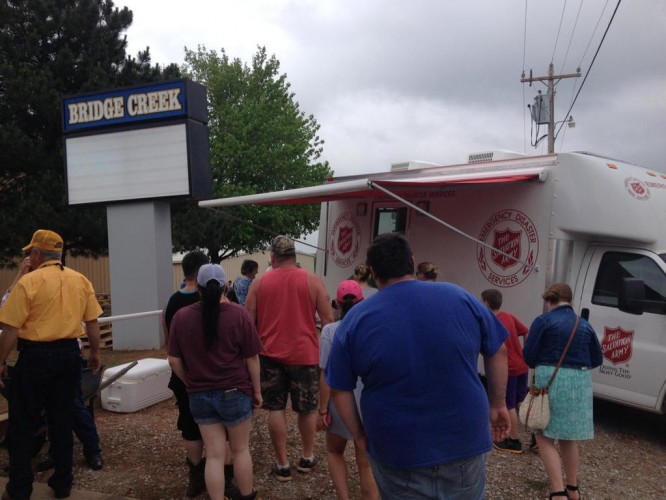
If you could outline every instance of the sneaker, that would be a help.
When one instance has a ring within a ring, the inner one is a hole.
[[[493,446],[497,449],[501,451],[505,451],[514,454],[519,454],[523,453],[522,446],[520,440],[516,439],[507,438],[502,441],[493,443]]]
[[[275,475],[278,481],[284,482],[291,481],[292,477],[290,467],[284,468],[278,468],[277,464],[273,464],[271,468],[271,473]]]
[[[301,457],[297,469],[300,472],[307,473],[311,471],[317,464],[317,462],[318,462],[316,457],[314,457],[310,460]]]

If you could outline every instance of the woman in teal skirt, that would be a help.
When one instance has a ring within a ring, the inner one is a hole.
[[[601,348],[595,332],[585,319],[579,317],[579,322],[571,344],[549,390],[550,419],[547,427],[536,435],[540,455],[551,486],[550,498],[561,497],[579,500],[578,476],[579,462],[578,441],[592,439],[594,435],[593,418],[593,400],[591,370],[602,364]],[[543,294],[547,312],[535,319],[530,328],[523,351],[524,358],[528,366],[535,369],[535,386],[546,387],[566,345],[577,317],[571,305],[573,296],[570,286],[561,282],[550,286]],[[566,475],[566,484],[563,478],[562,464]],[[556,439],[559,445],[559,453],[555,443]]]

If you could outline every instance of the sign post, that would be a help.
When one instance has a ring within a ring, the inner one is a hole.
[[[186,79],[69,97],[63,100],[63,122],[68,204],[73,205],[106,203],[109,246],[109,267],[113,315],[161,309],[172,292],[172,252],[170,199],[189,197],[199,200],[209,198],[212,192],[209,158],[206,89],[202,86]],[[153,316],[119,322],[113,325],[113,349],[158,349],[163,343],[160,318]]]

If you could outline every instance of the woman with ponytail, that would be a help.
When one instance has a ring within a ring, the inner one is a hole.
[[[222,267],[216,264],[207,264],[200,267],[197,279],[197,286],[201,299],[198,303],[180,309],[173,318],[170,330],[168,351],[170,364],[174,372],[185,382],[189,396],[191,412],[200,429],[206,451],[205,479],[209,496],[212,500],[223,499],[225,486],[224,467],[227,436],[233,457],[234,474],[242,499],[254,499],[252,459],[250,455],[249,441],[253,404],[256,409],[262,405],[258,355],[263,349],[258,333],[245,308],[230,302],[225,298],[227,286],[225,273]]]

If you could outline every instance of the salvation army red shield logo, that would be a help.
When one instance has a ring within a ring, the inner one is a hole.
[[[641,196],[645,194],[646,192],[645,188],[644,188],[640,182],[634,181],[635,182],[630,182],[631,189],[637,194]]]
[[[494,231],[493,247],[501,252],[493,250],[491,253],[491,258],[493,262],[503,269],[506,269],[518,263],[517,259],[520,258],[521,242],[521,231],[512,231],[508,229],[501,231]]]
[[[512,209],[505,209],[491,215],[482,226],[478,238],[479,242],[484,242],[477,245],[477,263],[484,277],[494,286],[506,288],[515,286],[527,279],[535,268],[539,252],[539,236],[535,224],[528,215],[520,211]]]
[[[648,187],[645,183],[638,179],[633,177],[629,177],[624,180],[625,187],[631,196],[637,199],[642,200],[647,200],[650,196],[650,191]]]
[[[617,328],[604,327],[604,336],[601,344],[603,357],[614,364],[626,363],[631,359],[633,351],[633,345],[634,331],[627,331],[618,326]]]
[[[330,238],[330,242],[328,246],[329,253],[334,263],[339,267],[344,268],[352,266],[355,262],[359,254],[361,238],[361,228],[357,218],[352,212],[344,212],[337,217],[329,233]]]
[[[339,227],[338,232],[337,245],[338,249],[341,254],[347,254],[351,250],[353,241],[353,227]]]

